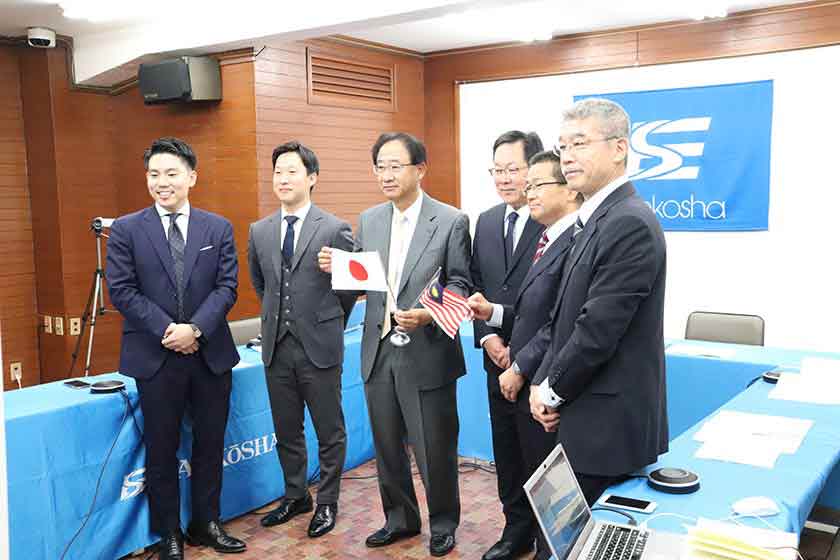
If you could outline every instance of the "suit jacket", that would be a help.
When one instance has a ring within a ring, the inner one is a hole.
[[[528,218],[514,252],[510,266],[505,266],[504,225],[506,204],[502,203],[491,208],[480,214],[476,226],[471,267],[472,278],[476,291],[483,293],[488,300],[502,304],[512,304],[522,282],[531,266],[539,235],[543,228],[538,222]],[[491,334],[498,334],[507,345],[510,337],[510,329],[489,327],[484,321],[475,320],[473,324],[474,330],[474,343],[477,348],[481,348],[480,341],[484,337]],[[499,368],[493,363],[488,354],[484,351],[484,367],[489,372],[500,373]]]
[[[164,229],[156,208],[154,206],[119,218],[113,223],[107,245],[106,277],[111,301],[124,317],[119,372],[140,379],[148,379],[155,375],[170,352],[160,342],[169,323],[177,322],[177,288],[173,261]],[[196,324],[202,332],[199,354],[210,370],[217,375],[228,371],[240,361],[225,317],[237,299],[238,266],[231,222],[220,216],[191,206],[184,258],[184,311],[188,322]]]
[[[567,401],[559,408],[558,440],[563,443],[576,470],[586,474],[612,476],[628,473],[653,462],[668,447],[663,329],[666,264],[666,245],[661,227],[653,213],[628,182],[609,195],[593,214],[576,240],[553,313],[547,352],[532,382],[537,385],[547,378],[554,391]],[[534,344],[546,344],[546,336],[539,336]]]
[[[465,214],[422,193],[423,200],[417,224],[407,252],[400,284],[396,294],[398,308],[407,309],[411,306],[420,307],[415,301],[440,266],[442,284],[450,290],[466,297],[471,290],[469,220]],[[422,390],[445,386],[465,373],[463,350],[458,336],[453,340],[432,322],[411,332],[411,343],[400,350],[404,358],[406,381]],[[390,201],[364,211],[360,216],[357,235],[357,251],[378,251],[383,263],[388,263],[393,206]],[[384,292],[368,292],[362,344],[362,376],[366,382],[371,375],[380,340],[386,300]]]
[[[316,256],[323,245],[347,251],[353,251],[352,231],[349,224],[322,210],[313,204],[302,224],[289,272],[285,272],[281,248],[281,210],[252,224],[250,228],[248,253],[250,273],[253,285],[262,303],[262,357],[266,367],[272,363],[283,302],[291,303],[290,315],[294,322],[297,335],[309,360],[318,368],[329,368],[343,363],[344,346],[343,339],[344,326],[356,299],[354,294],[344,293],[340,296],[331,290],[331,275],[321,271]]]
[[[542,362],[544,348],[532,343],[542,327],[550,322],[551,312],[556,303],[564,264],[569,253],[572,230],[571,226],[560,234],[548,248],[538,262],[532,265],[521,286],[513,305],[504,305],[503,329],[511,332],[510,344],[511,362],[515,361],[523,374],[530,382]],[[519,395],[527,405],[528,391],[523,389]]]

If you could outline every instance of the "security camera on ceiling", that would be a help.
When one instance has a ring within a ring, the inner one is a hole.
[[[56,36],[55,31],[47,28],[37,27],[30,27],[27,31],[27,42],[29,46],[37,48],[54,48],[56,45]]]

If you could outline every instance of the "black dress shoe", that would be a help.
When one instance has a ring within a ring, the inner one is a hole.
[[[336,523],[337,513],[338,509],[336,504],[319,504],[317,507],[308,527],[308,536],[312,538],[320,537],[333,529]]]
[[[162,538],[159,544],[158,559],[161,560],[183,560],[184,556],[183,549],[183,536],[180,530],[169,533]]]
[[[246,547],[244,542],[228,535],[220,524],[216,521],[211,521],[206,524],[200,525],[191,523],[187,530],[187,542],[192,546],[208,546],[213,548],[216,552],[225,553],[240,553],[245,551]]]
[[[292,498],[284,497],[280,502],[279,506],[270,512],[261,519],[261,525],[267,527],[285,523],[297,515],[308,512],[313,511],[313,503],[311,495],[307,492],[302,498]]]
[[[482,556],[482,560],[512,560],[523,554],[532,550],[532,542],[518,543],[506,540],[499,540]]]
[[[451,552],[455,545],[455,538],[454,533],[443,533],[439,534],[432,534],[430,542],[430,552],[432,556],[437,556],[437,557],[446,555]]]
[[[375,548],[389,545],[395,542],[418,535],[421,530],[390,530],[385,527],[380,529],[368,536],[365,542],[366,546],[371,548]]]

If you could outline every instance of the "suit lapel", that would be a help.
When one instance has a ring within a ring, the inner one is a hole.
[[[283,266],[281,249],[282,245],[281,236],[281,211],[277,210],[271,217],[269,223],[269,229],[268,234],[271,260],[278,284],[282,283],[282,270]]]
[[[405,287],[412,272],[434,234],[437,228],[436,215],[429,198],[422,194],[423,199],[418,221],[413,234],[405,260],[401,276],[399,289],[397,291],[396,297],[398,298]]]
[[[168,243],[159,214],[158,214],[155,205],[145,210],[143,221],[144,230],[149,238],[153,247],[161,262],[162,266],[170,280],[173,287],[177,287],[174,269],[174,265]]]
[[[199,209],[191,209],[188,224],[184,257],[184,276],[183,280],[185,290],[188,285],[190,276],[194,268],[199,251],[206,237],[207,227],[208,227],[205,215]]]
[[[512,258],[512,262],[508,265],[505,277],[506,281],[530,246],[532,240],[543,230],[543,226],[529,217],[517,244]]]
[[[517,301],[532,282],[559,258],[566,254],[570,247],[572,227],[568,228],[550,245],[548,249],[538,261],[532,265],[522,283],[517,296]]]
[[[291,270],[295,270],[300,262],[303,255],[321,224],[323,216],[320,210],[313,204],[303,222],[301,229],[300,238],[297,242],[291,265]]]
[[[371,239],[363,249],[367,251],[373,250],[379,253],[385,275],[388,279],[388,270],[390,243],[391,229],[393,218],[393,206],[390,202],[382,206],[381,215],[374,218],[368,233],[366,236]]]
[[[621,186],[608,196],[599,206],[587,222],[576,240],[572,253],[568,257],[571,261],[569,266],[565,268],[565,272],[561,281],[560,293],[555,307],[555,311],[562,301],[568,283],[568,279],[572,276],[573,271],[590,240],[592,239],[597,231],[598,221],[605,216],[611,207],[618,202],[635,194],[636,192],[632,184],[628,181]]]

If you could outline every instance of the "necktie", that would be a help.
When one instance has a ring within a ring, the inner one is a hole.
[[[507,266],[510,267],[513,259],[515,227],[518,216],[517,212],[512,212],[507,217],[507,231],[504,239],[505,251],[505,257]]]
[[[286,230],[281,250],[283,258],[286,264],[290,267],[294,253],[294,243],[295,235],[293,226],[299,218],[293,215],[287,215],[284,219],[286,220],[287,224]]]
[[[570,249],[569,254],[566,259],[564,266],[563,276],[565,277],[568,273],[572,266],[573,261],[576,260],[573,257],[574,246],[577,238],[583,229],[584,225],[579,216],[573,226],[572,237],[570,243]]]
[[[385,337],[391,330],[391,314],[396,308],[396,303],[391,296],[391,292],[397,298],[400,282],[401,284],[401,270],[404,265],[404,259],[406,230],[408,219],[405,215],[401,215],[394,220],[393,227],[392,245],[389,249],[389,261],[391,260],[390,256],[394,255],[392,266],[389,266],[388,279],[390,290],[386,295],[386,299],[385,314],[383,320],[383,327],[381,333],[381,339]]]
[[[548,244],[548,240],[547,233],[544,231],[541,236],[538,243],[536,251],[534,255],[533,262],[534,263],[538,262],[543,255],[545,251],[546,245]]]
[[[580,217],[578,216],[574,225],[574,229],[572,233],[572,242],[574,243],[576,237],[580,234],[584,227],[584,225]]]
[[[180,213],[169,213],[168,216],[170,220],[168,231],[168,241],[171,254],[173,259],[177,288],[177,298],[178,322],[185,320],[184,314],[183,297],[184,289],[183,282],[185,241],[181,232],[176,222],[177,217],[181,215]]]

